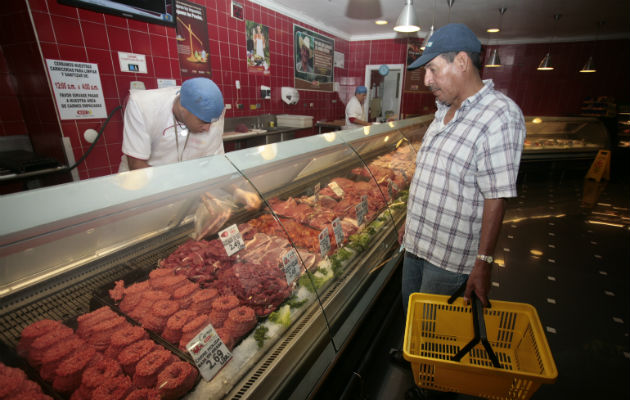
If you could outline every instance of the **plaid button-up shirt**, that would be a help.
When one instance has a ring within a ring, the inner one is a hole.
[[[516,197],[516,182],[523,144],[526,132],[522,111],[510,98],[495,90],[492,80],[486,80],[482,89],[464,101],[448,124],[442,124],[449,106],[438,101],[434,120],[425,134],[416,161],[416,170],[410,187],[404,241],[406,250],[448,271],[470,274],[474,265],[480,240],[484,199],[491,199]]]

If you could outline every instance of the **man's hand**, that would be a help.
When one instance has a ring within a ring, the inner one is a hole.
[[[470,304],[470,299],[473,292],[486,308],[488,305],[488,294],[490,289],[491,271],[491,265],[481,260],[476,260],[475,264],[472,271],[469,276],[464,294],[464,300],[466,304]]]
[[[260,198],[256,193],[243,190],[244,189],[236,188],[233,194],[236,201],[241,203],[245,205],[248,210],[255,210],[259,208],[261,204],[262,200]]]

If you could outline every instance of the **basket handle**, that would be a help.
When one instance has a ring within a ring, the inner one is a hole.
[[[493,350],[487,338],[487,334],[483,311],[483,306],[477,297],[473,291],[471,296],[473,320],[474,334],[473,339],[467,344],[456,354],[450,360],[459,362],[463,357],[466,354],[471,351],[473,347],[481,341],[492,363],[495,368],[501,368],[501,366],[496,355]],[[464,282],[447,301],[451,305],[455,298],[462,294],[466,286],[466,282]]]

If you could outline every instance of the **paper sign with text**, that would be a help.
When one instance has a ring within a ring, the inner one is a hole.
[[[295,280],[299,278],[300,274],[300,270],[299,259],[297,253],[295,249],[291,249],[291,250],[285,253],[282,258],[284,269],[285,276],[289,287]]]
[[[222,341],[217,333],[210,323],[186,345],[186,349],[190,353],[202,376],[206,381],[210,381],[232,357],[232,355],[227,347]]]
[[[59,114],[61,120],[106,118],[107,114],[98,67],[97,63],[88,63],[50,59],[46,59],[49,74]]]
[[[219,232],[219,236],[228,256],[231,256],[245,247],[244,241],[241,234],[238,229],[237,225],[233,224]]]
[[[335,240],[336,241],[337,247],[341,247],[342,243],[343,245],[344,236],[342,227],[341,222],[339,218],[335,218],[332,223]]]
[[[326,227],[320,232],[319,236],[320,250],[320,254],[323,258],[327,255],[331,248],[331,246],[328,228]]]

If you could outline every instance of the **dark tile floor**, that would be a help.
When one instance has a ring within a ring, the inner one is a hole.
[[[544,385],[534,394],[533,399],[630,399],[630,351],[629,347],[630,293],[630,179],[624,175],[600,183],[584,180],[585,170],[550,165],[524,167],[519,178],[519,197],[510,200],[496,254],[498,265],[493,272],[491,298],[532,304],[537,310],[559,372],[556,384]],[[360,372],[361,378],[353,377],[353,387],[335,398],[362,399],[402,399],[413,384],[411,369],[389,362],[388,348],[401,348],[404,334],[404,324],[399,295],[382,322],[387,327]],[[474,397],[460,395],[458,399],[470,399]]]

